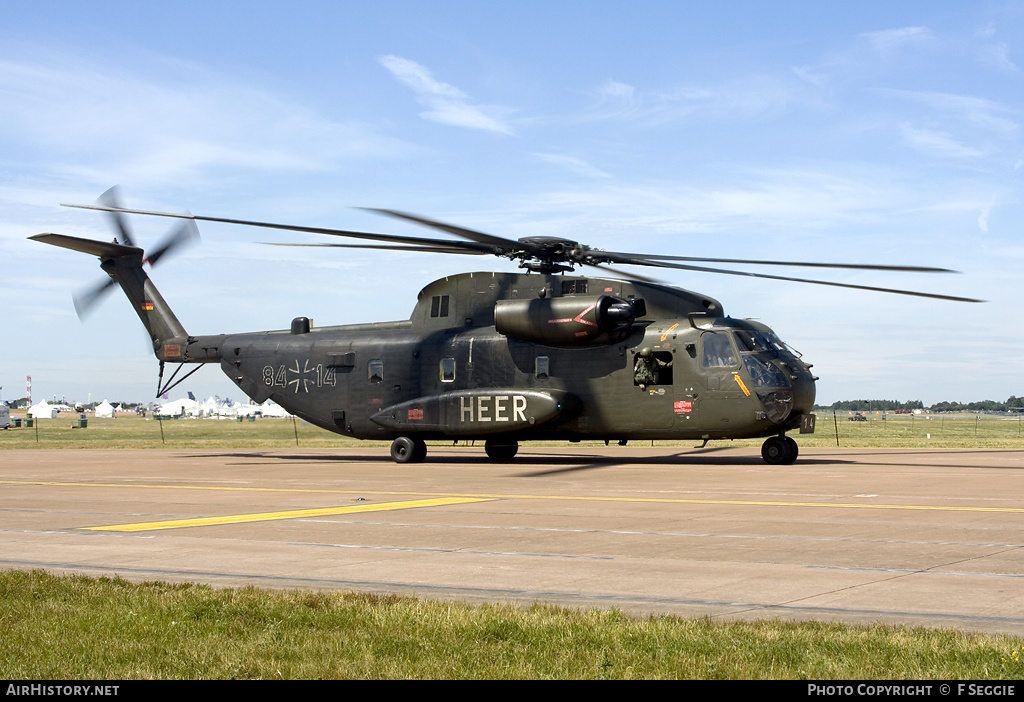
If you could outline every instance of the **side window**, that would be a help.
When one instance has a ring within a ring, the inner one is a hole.
[[[546,380],[549,376],[549,356],[537,356],[535,366],[535,377],[540,380]]]
[[[431,308],[430,315],[432,318],[443,317],[448,317],[450,308],[450,295],[441,295],[439,296],[433,296],[431,300]]]
[[[375,359],[368,362],[368,381],[373,384],[381,383],[384,379],[383,366],[383,359]]]
[[[702,335],[702,367],[706,368],[735,367],[737,363],[728,335],[723,333],[708,332]]]
[[[455,381],[456,369],[456,363],[454,358],[445,358],[440,360],[440,380],[444,383],[451,383]]]

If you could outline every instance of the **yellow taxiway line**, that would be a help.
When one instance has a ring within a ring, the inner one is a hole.
[[[689,505],[717,505],[849,509],[938,511],[1024,514],[1024,507],[997,507],[930,504],[913,504],[828,502],[686,498],[563,495],[463,493],[449,493],[442,493],[448,498],[467,502],[512,499],[599,502],[676,504]],[[95,488],[193,490],[206,491],[325,494],[352,494],[380,496],[412,495],[427,498],[443,498],[441,493],[404,491],[297,488],[272,488],[221,486],[209,486],[189,484],[99,483],[51,481],[32,481],[0,480],[0,485],[42,485],[66,487],[91,487]]]
[[[87,527],[86,530],[125,532],[134,532],[202,526],[233,524],[251,522],[281,520],[369,512],[408,509],[489,501],[489,498],[461,498],[450,497],[444,498],[406,501],[328,508],[311,509],[221,516],[149,522],[93,527]]]

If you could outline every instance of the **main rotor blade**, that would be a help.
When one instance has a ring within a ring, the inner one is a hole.
[[[603,264],[588,263],[584,263],[580,265],[594,267],[595,268],[602,271],[607,271],[626,278],[637,280],[648,283],[664,285],[664,281],[649,277],[640,275],[633,272],[620,270]]]
[[[409,250],[427,250],[450,253],[486,253],[511,257],[518,253],[542,258],[546,252],[544,248],[531,243],[506,239],[393,210],[366,208],[371,211],[438,229],[470,241],[458,241],[393,235],[235,219],[128,209],[110,206],[63,205],[70,207],[119,213],[166,217],[190,220],[243,225],[282,230],[338,236],[410,246]],[[746,261],[729,259],[709,259],[590,250],[581,258],[571,262],[576,264],[595,265],[614,263],[706,272],[821,285],[954,301],[980,303],[984,300],[964,297],[766,274],[705,267],[671,262],[676,261],[731,262],[761,265],[788,265],[876,270],[892,270],[914,272],[954,272],[943,269],[933,269],[921,267],[795,262]],[[630,277],[645,280],[633,273]]]
[[[525,242],[508,239],[433,220],[420,216],[395,210],[372,208],[360,208],[368,211],[416,223],[439,230],[480,243],[506,250],[506,252],[524,250],[532,254],[537,254],[541,252],[541,248]]]
[[[931,273],[958,273],[958,271],[945,268],[899,265],[859,264],[761,260],[690,257],[681,256],[638,254],[619,252],[608,252],[592,249],[589,253],[595,258],[599,258],[603,255],[607,255],[613,262],[625,263],[632,262],[642,265],[644,260],[659,261],[678,261],[756,265],[764,265],[866,270]]]
[[[130,214],[134,214],[219,223],[233,224],[289,231],[340,236],[352,238],[401,244],[438,246],[456,248],[482,253],[495,253],[493,246],[480,243],[373,233],[309,226],[282,224],[267,222],[186,214],[157,212],[105,206],[65,204],[61,206],[83,209]]]
[[[448,246],[418,245],[401,245],[347,244],[317,243],[257,242],[267,245],[278,246],[347,248],[401,251],[408,251],[470,255],[488,255],[489,251],[470,250]],[[454,242],[461,245],[461,242]]]
[[[955,296],[904,290],[818,280],[730,270],[664,262],[652,261],[644,265],[694,271],[733,275],[812,284],[889,293],[953,301],[977,303],[985,302],[984,300]]]

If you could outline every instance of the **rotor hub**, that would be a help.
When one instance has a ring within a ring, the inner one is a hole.
[[[541,236],[519,238],[518,242],[524,245],[522,249],[514,254],[521,262],[520,266],[528,270],[544,273],[571,272],[575,266],[584,262],[583,258],[588,247],[582,245],[578,242],[566,238]]]

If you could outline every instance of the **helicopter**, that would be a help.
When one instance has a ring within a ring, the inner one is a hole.
[[[358,439],[391,441],[391,458],[400,464],[425,461],[428,440],[481,441],[490,461],[513,461],[521,441],[570,441],[693,440],[702,442],[765,437],[760,454],[768,465],[790,465],[798,459],[799,446],[789,433],[814,433],[815,380],[810,365],[764,323],[727,316],[719,300],[608,265],[711,272],[965,302],[982,302],[971,298],[716,268],[698,264],[749,264],[934,273],[953,272],[945,268],[709,258],[603,251],[563,237],[533,236],[511,240],[388,208],[369,211],[447,233],[445,238],[406,236],[123,208],[114,187],[92,205],[63,205],[108,213],[117,235],[111,243],[51,233],[33,235],[33,240],[97,256],[108,280],[74,298],[80,318],[111,287],[119,284],[148,331],[160,366],[157,397],[179,384],[204,364],[218,363],[228,378],[257,403],[270,399],[298,417],[324,429]],[[295,317],[286,330],[192,336],[178,320],[143,268],[198,237],[197,221],[335,236],[362,243],[278,243],[291,245],[496,256],[516,261],[524,273],[468,272],[445,276],[424,286],[408,320],[317,327],[306,317]],[[148,255],[134,241],[125,215],[184,219],[181,228]],[[575,273],[578,266],[604,268],[619,277],[590,277]],[[176,382],[177,374],[188,364],[201,364]],[[164,382],[165,364],[178,364],[171,378]]]

